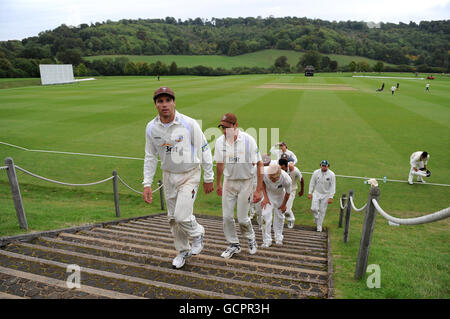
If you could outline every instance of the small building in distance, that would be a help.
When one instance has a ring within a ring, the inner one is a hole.
[[[314,70],[315,70],[313,66],[309,65],[305,67],[305,76],[314,76]]]

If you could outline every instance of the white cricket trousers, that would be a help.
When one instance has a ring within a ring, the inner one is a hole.
[[[322,226],[323,221],[325,217],[328,204],[328,199],[330,198],[329,194],[322,194],[317,192],[313,192],[312,197],[311,209],[314,215],[314,216],[317,226]]]
[[[222,189],[222,201],[223,223],[223,229],[226,240],[231,244],[239,244],[239,240],[237,234],[235,225],[234,212],[235,207],[237,206],[237,215],[238,221],[242,235],[249,240],[255,240],[255,234],[248,214],[253,190],[253,178],[236,180],[230,180],[225,177]]]
[[[191,248],[189,240],[205,233],[203,226],[198,223],[193,213],[193,207],[199,187],[201,172],[200,165],[198,167],[184,173],[171,173],[163,170],[163,180],[166,204],[167,204],[168,220],[171,227],[171,231],[173,236],[175,249],[178,251],[190,250]]]
[[[419,169],[424,168],[423,162],[422,164],[421,161],[418,165],[418,171],[415,171],[413,166],[411,166],[410,173],[409,172],[408,182],[412,184],[414,175],[417,176],[417,181],[423,182],[423,178],[421,177],[427,177],[426,171],[422,171]]]
[[[292,190],[292,192],[291,192],[288,200],[286,206],[287,208],[285,213],[285,217],[286,221],[290,221],[295,222],[295,217],[292,210],[293,204],[296,194],[296,190]]]
[[[283,241],[283,230],[285,218],[285,214],[281,212],[278,208],[282,203],[276,203],[271,201],[271,204],[267,204],[265,208],[262,208],[262,225],[261,227],[262,231],[263,243],[270,245],[272,242],[271,230],[272,224],[273,220],[273,226],[275,241]]]

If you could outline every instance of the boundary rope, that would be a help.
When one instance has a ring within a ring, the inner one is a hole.
[[[99,184],[115,178],[112,176],[103,180],[91,183],[83,184],[74,184],[62,182],[46,178],[36,174],[30,172],[25,169],[24,169],[19,166],[15,165],[16,168],[21,171],[36,178],[42,179],[42,180],[58,184],[68,186],[90,186]]]
[[[426,215],[420,217],[403,219],[394,217],[385,212],[379,205],[376,199],[372,199],[372,203],[380,214],[386,219],[391,222],[396,224],[407,225],[415,225],[428,223],[436,221],[450,217],[450,206],[437,212]]]
[[[141,158],[131,157],[126,156],[104,155],[100,154],[82,153],[66,152],[60,151],[38,150],[30,149],[12,144],[0,141],[0,144],[6,145],[12,147],[17,148],[21,150],[32,152],[36,152],[51,153],[69,155],[75,155],[88,156],[99,157],[112,158],[125,159],[138,160],[142,161],[145,159]],[[368,177],[352,176],[341,175],[335,174],[336,177],[350,178],[367,180],[371,178]],[[387,181],[392,182],[396,182],[407,183],[407,180],[399,180],[380,178],[374,178],[377,180],[387,182]],[[428,185],[441,186],[450,187],[450,184],[426,183]],[[308,174],[312,176],[313,172],[307,172],[301,171],[302,174]],[[414,182],[414,184],[422,184],[420,183]]]
[[[358,211],[358,212],[361,211],[366,208],[367,204],[367,202],[365,203],[363,207],[359,208],[359,209],[355,207],[353,200],[353,199],[352,195],[350,198],[350,202],[352,206],[353,210]]]
[[[77,184],[67,183],[50,179],[33,173],[17,165],[14,165],[17,169],[31,176],[45,181],[54,183],[66,186],[73,186],[77,187],[86,186],[91,186],[103,183],[108,181],[114,178],[114,176],[109,177],[105,179],[96,182],[81,184]],[[117,177],[122,184],[132,191],[141,195],[144,193],[139,191],[138,191],[129,186],[118,174]],[[165,185],[163,184],[162,184],[157,188],[151,191],[153,192],[157,191],[160,189]],[[1,166],[0,170],[9,168],[6,166]]]
[[[348,204],[348,201],[347,201],[345,206],[343,206],[342,201],[342,197],[340,197],[340,205],[341,209],[343,209],[347,208]]]

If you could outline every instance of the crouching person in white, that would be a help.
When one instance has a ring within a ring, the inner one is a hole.
[[[222,118],[219,125],[222,129],[224,134],[217,139],[215,146],[214,160],[216,161],[217,177],[217,194],[222,197],[223,227],[224,234],[226,239],[230,245],[220,256],[227,259],[240,252],[241,248],[236,231],[234,216],[234,210],[237,205],[237,215],[238,221],[242,235],[248,240],[249,254],[255,254],[257,250],[257,244],[255,238],[255,234],[248,214],[251,201],[256,202],[260,201],[261,197],[262,181],[262,171],[263,163],[256,142],[253,137],[246,133],[239,130],[236,116],[231,113],[227,113]],[[256,172],[257,176],[257,184],[256,189],[253,193],[253,177]],[[223,189],[221,183],[222,175],[224,174]],[[258,165],[255,172],[254,165]]]
[[[321,163],[321,168],[314,171],[310,181],[308,199],[312,201],[311,205],[311,209],[314,215],[314,219],[317,226],[317,231],[320,232],[322,231],[322,227],[323,221],[325,217],[328,204],[332,203],[335,192],[335,174],[329,169],[329,165],[328,161],[324,160]]]
[[[292,181],[288,174],[277,164],[271,164],[268,166],[264,167],[263,190],[263,199],[261,204],[262,212],[262,231],[263,243],[262,248],[266,248],[270,247],[272,243],[271,228],[273,219],[273,224],[275,240],[277,245],[282,245],[283,237],[283,230],[285,219],[285,213],[287,209],[286,205],[290,195],[292,186]]]
[[[301,189],[297,196],[301,197],[304,192],[304,180],[300,171],[297,167],[295,167],[293,162],[288,162],[288,160],[282,157],[278,162],[282,170],[289,174],[291,178],[292,182],[292,187],[290,195],[287,204],[287,208],[285,216],[286,220],[288,224],[288,228],[294,228],[295,218],[294,214],[292,210],[293,204],[296,196],[297,186],[297,182],[300,182],[301,186]]]
[[[153,99],[159,115],[147,124],[144,166],[143,197],[146,203],[152,204],[152,184],[157,165],[157,156],[159,156],[163,173],[163,181],[168,213],[168,218],[174,240],[174,244],[178,254],[174,259],[172,264],[174,268],[181,268],[185,263],[186,259],[192,255],[199,254],[203,247],[203,237],[205,232],[203,226],[198,223],[193,213],[193,207],[198,191],[201,174],[200,163],[204,170],[204,180],[203,187],[206,194],[214,190],[214,175],[212,167],[212,156],[205,137],[199,125],[195,120],[180,113],[175,110],[175,94],[169,87],[162,87],[155,91]],[[192,240],[192,249],[189,241]]]
[[[417,175],[417,181],[422,183],[426,183],[425,182],[422,177],[428,177],[432,174],[431,173],[427,168],[427,164],[430,157],[430,155],[426,152],[419,151],[412,153],[410,157],[410,163],[411,167],[408,179],[408,184],[413,184],[413,177]]]

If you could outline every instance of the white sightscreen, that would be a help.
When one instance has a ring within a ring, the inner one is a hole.
[[[56,65],[48,64],[40,64],[39,66],[40,70],[41,80],[42,85],[71,83],[74,82],[73,68],[71,64],[60,64]]]

